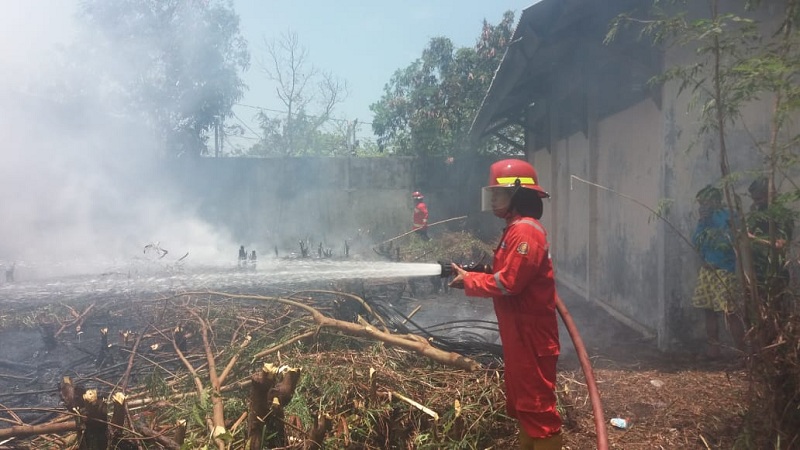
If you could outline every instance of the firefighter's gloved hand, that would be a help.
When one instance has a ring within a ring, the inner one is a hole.
[[[462,268],[455,263],[451,263],[452,270],[455,276],[449,283],[449,287],[453,288],[464,289],[464,279],[467,273],[467,271]]]

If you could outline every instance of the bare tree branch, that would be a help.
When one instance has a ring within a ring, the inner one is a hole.
[[[286,147],[280,150],[283,154],[294,155],[307,151],[301,143],[309,143],[313,134],[329,120],[336,105],[342,102],[347,94],[346,83],[337,79],[330,72],[322,72],[308,62],[308,50],[302,46],[296,33],[288,31],[278,38],[271,40],[264,39],[266,54],[265,60],[259,60],[258,64],[268,80],[275,83],[275,94],[286,109],[281,134]],[[309,110],[312,104],[319,104],[322,109],[318,112]],[[316,92],[311,88],[316,85]]]

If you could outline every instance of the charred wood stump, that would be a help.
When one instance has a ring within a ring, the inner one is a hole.
[[[5,276],[6,282],[11,283],[15,281],[14,275],[15,269],[15,264],[17,263],[13,263],[9,268],[5,270]]]
[[[377,377],[376,375],[377,371],[371,367],[369,373],[369,385],[370,383],[369,393],[366,400],[368,405],[374,405],[377,400]]]
[[[282,405],[288,405],[292,398],[302,373],[302,368],[291,368],[287,366],[281,366],[278,370],[277,382],[273,386],[268,395],[269,398],[277,398],[281,406]]]
[[[59,387],[62,400],[67,410],[73,412],[78,412],[78,408],[82,405],[82,396],[86,391],[83,387],[74,385],[70,377],[64,376]]]
[[[79,450],[107,450],[108,444],[107,405],[96,389],[91,389],[86,391],[82,397],[83,401],[83,411],[86,418],[86,423],[81,441],[80,440]]]
[[[125,420],[127,413],[126,395],[121,392],[117,392],[112,397],[112,417],[111,421],[112,427],[111,433],[112,445],[111,443],[112,448],[117,448],[122,438],[124,429]]]
[[[331,315],[334,319],[350,322],[356,322],[359,316],[365,316],[369,313],[362,303],[350,297],[345,296],[337,297],[331,303],[332,308]],[[347,285],[345,292],[357,292],[356,290],[355,283]],[[363,283],[360,284],[363,290]]]
[[[328,414],[320,413],[317,418],[315,424],[308,433],[308,436],[304,443],[304,450],[320,450],[325,447],[323,445],[326,435],[330,430],[332,426],[332,418]]]
[[[270,412],[270,403],[268,395],[274,386],[278,372],[278,368],[271,364],[265,363],[261,370],[251,375],[250,408],[248,415],[248,433],[251,450],[260,450],[263,445],[265,421]]]
[[[67,410],[77,413],[76,422],[79,427],[79,450],[106,450],[108,442],[107,406],[104,400],[98,393],[96,389],[87,390],[73,384],[70,378],[65,376],[62,380],[59,388],[63,402]]]
[[[456,442],[460,442],[463,440],[466,430],[464,418],[462,415],[462,408],[459,400],[455,398],[454,403],[454,417],[453,422],[451,427],[447,433],[447,437],[451,440]]]
[[[318,248],[318,256],[320,259],[325,258],[331,258],[333,255],[333,250],[329,248],[324,248],[322,242],[320,242]]]
[[[57,342],[55,335],[55,325],[52,323],[42,323],[39,328],[44,346],[44,349],[49,352],[56,348]]]
[[[182,447],[184,443],[186,432],[187,423],[186,420],[180,419],[176,423],[173,439],[179,447]]]
[[[282,447],[287,445],[287,436],[284,421],[284,408],[291,400],[302,373],[302,369],[285,366],[277,367],[266,362],[261,370],[251,375],[250,409],[248,417],[248,425],[250,449],[257,450],[265,446],[269,448]]]
[[[181,352],[186,352],[187,348],[188,338],[190,333],[181,326],[177,326],[174,330],[174,337],[175,343],[178,348]]]
[[[286,430],[284,423],[284,407],[290,403],[302,373],[302,368],[291,368],[287,366],[281,366],[278,370],[277,381],[266,396],[271,399],[270,411],[265,421],[265,423],[269,436],[265,443],[270,448],[281,447],[288,445]]]
[[[113,356],[109,350],[111,346],[108,342],[108,329],[109,328],[105,327],[100,329],[101,340],[97,358],[95,362],[97,368],[103,368],[113,363]]]
[[[119,330],[119,344],[123,347],[127,348],[133,341],[136,337],[136,333],[130,330]]]
[[[284,423],[284,416],[285,418],[284,408],[277,397],[273,397],[270,405],[270,409],[264,420],[266,435],[263,443],[269,448],[279,448],[286,447],[288,444],[286,429]]]

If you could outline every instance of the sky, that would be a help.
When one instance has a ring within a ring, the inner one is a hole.
[[[234,7],[241,17],[241,31],[248,41],[251,54],[251,68],[243,77],[249,88],[241,104],[279,110],[283,107],[273,95],[274,88],[265,77],[259,64],[266,57],[265,42],[276,39],[287,32],[293,32],[308,52],[309,63],[348,82],[349,95],[333,114],[338,118],[349,120],[357,119],[364,124],[358,131],[360,136],[372,138],[371,128],[368,124],[373,117],[368,105],[380,100],[384,88],[395,71],[406,67],[419,57],[431,38],[442,36],[450,38],[456,47],[473,46],[481,34],[483,18],[494,24],[499,23],[505,11],[512,10],[517,21],[523,10],[539,0],[410,0],[395,2],[367,0],[321,1],[234,0]],[[238,106],[235,113],[243,120],[249,121],[257,110]]]
[[[265,41],[278,40],[283,33],[294,32],[307,52],[309,63],[322,70],[327,71],[347,83],[349,94],[334,112],[335,117],[348,120],[358,119],[363,124],[358,131],[361,137],[373,137],[369,126],[372,116],[369,105],[379,100],[385,85],[396,70],[404,68],[419,57],[431,38],[441,36],[449,37],[456,47],[473,46],[480,34],[483,18],[496,25],[505,11],[512,10],[517,20],[523,10],[539,0],[408,0],[401,2],[365,0],[346,0],[335,2],[327,0],[280,1],[270,0],[233,0],[233,6],[239,15],[241,32],[247,41],[251,56],[251,68],[241,76],[249,87],[240,104],[276,110],[283,109],[274,92],[274,85],[265,77],[260,64],[266,59]],[[75,14],[79,0],[33,0],[24,2],[14,2],[14,8],[5,8],[0,18],[0,36],[5,44],[0,44],[0,76],[24,82],[39,70],[38,62],[51,58],[55,49],[75,38]],[[234,113],[256,131],[254,116],[257,110],[246,106],[237,106]],[[246,139],[233,144],[245,146]],[[246,134],[253,134],[246,127]]]

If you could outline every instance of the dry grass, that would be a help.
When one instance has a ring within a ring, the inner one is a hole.
[[[470,373],[438,365],[414,353],[327,331],[285,347],[259,360],[252,356],[306,330],[311,325],[302,315],[282,305],[259,302],[235,302],[209,295],[137,302],[107,302],[87,317],[86,324],[94,323],[101,317],[137,318],[136,327],[144,327],[139,356],[135,358],[129,388],[132,415],[158,432],[170,435],[176,419],[188,420],[187,439],[193,449],[210,443],[205,419],[212,413],[210,397],[194,395],[194,384],[171,350],[169,331],[179,324],[190,332],[186,354],[204,380],[209,376],[203,360],[203,345],[186,309],[202,315],[212,327],[212,346],[218,368],[227,364],[245,334],[253,339],[234,366],[222,393],[231,448],[244,448],[246,427],[234,425],[247,410],[247,388],[242,384],[264,361],[304,368],[304,374],[293,400],[286,408],[290,433],[300,437],[321,412],[334,418],[327,440],[328,448],[505,448],[515,445],[515,423],[504,414],[501,372],[492,368]],[[634,426],[628,431],[609,430],[611,448],[638,449],[677,448],[732,448],[741,427],[746,387],[744,372],[720,367],[682,368],[665,361],[662,368],[615,367],[614,361],[603,360],[596,371],[607,418],[617,416],[630,418]],[[568,449],[594,448],[594,427],[582,374],[568,368],[572,362],[565,360],[560,375],[560,401],[565,420],[565,441]],[[127,345],[115,344],[119,366],[99,371],[91,361],[75,368],[80,383],[99,386],[107,394],[119,386],[126,365],[121,355],[130,355],[132,342]],[[70,448],[61,438],[46,436],[15,443],[16,448]],[[416,401],[438,415],[438,419],[403,400],[400,396]],[[11,397],[2,402],[7,408],[26,397]],[[309,304],[323,307],[316,298],[306,297]],[[62,310],[65,322],[73,314]],[[163,350],[146,350],[158,343]],[[89,347],[93,341],[88,338],[83,342]],[[11,419],[10,410],[3,417]]]

